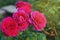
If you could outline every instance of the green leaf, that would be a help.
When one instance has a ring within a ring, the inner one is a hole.
[[[36,39],[41,40],[46,40],[46,35],[42,33],[38,33],[38,37],[37,35],[38,38]]]
[[[37,40],[37,34],[36,34],[33,32],[29,34],[26,40]]]
[[[0,40],[4,40],[4,36],[2,36]]]

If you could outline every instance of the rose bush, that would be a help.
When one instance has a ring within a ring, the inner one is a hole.
[[[17,11],[13,13],[12,17],[8,17],[3,19],[1,29],[2,27],[2,31],[5,35],[10,36],[16,37],[18,35],[19,31],[24,31],[31,25],[33,25],[35,30],[40,31],[46,27],[47,20],[46,19],[46,18],[43,13],[42,13],[38,11],[33,11],[31,8],[33,7],[29,4],[31,3],[25,2],[20,1],[16,3],[16,7]]]

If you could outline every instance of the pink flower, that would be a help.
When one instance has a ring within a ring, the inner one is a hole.
[[[34,26],[35,30],[41,31],[44,27],[45,28],[47,21],[45,17],[41,12],[35,11],[31,13],[31,16],[32,22]]]
[[[16,4],[16,8],[27,7],[30,9],[32,8],[32,7],[29,2],[18,1]]]
[[[19,23],[18,24],[20,31],[25,31],[27,28],[29,24],[27,20],[28,20],[29,16],[24,12],[26,11],[21,10],[17,12],[16,11],[13,15],[13,19],[17,22],[15,23]]]
[[[8,18],[4,18],[2,22],[2,32],[7,36],[13,36],[14,37],[18,35],[18,31],[19,32],[17,23],[10,17],[6,17]]]
[[[31,13],[32,9],[31,10],[32,6],[29,4],[31,3],[25,2],[20,1],[16,3],[16,6],[17,10],[23,10],[29,14]]]

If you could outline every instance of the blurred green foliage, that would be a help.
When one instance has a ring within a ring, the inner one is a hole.
[[[8,5],[14,5],[16,1],[17,2],[19,0],[0,0],[0,7]]]
[[[56,27],[58,33],[58,37],[54,38],[57,40],[60,40],[60,0],[26,0],[27,1],[31,3],[32,5],[33,10],[37,10],[43,13],[44,13],[45,17],[46,15],[47,21],[47,28],[46,26],[45,30],[53,29],[53,27]],[[46,35],[42,33],[38,32],[36,32],[32,31],[29,27],[25,32],[20,32],[18,36],[16,37],[5,37],[2,33],[1,31],[0,33],[1,37],[0,38],[2,40],[47,40],[46,37]],[[0,0],[0,7],[7,5],[12,4],[14,5],[17,0]],[[32,26],[31,25],[31,27],[32,27]],[[25,0],[24,0],[24,1],[25,1]]]

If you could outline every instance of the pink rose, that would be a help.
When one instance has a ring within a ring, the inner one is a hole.
[[[19,23],[18,24],[20,31],[25,31],[27,28],[29,24],[27,20],[28,20],[29,16],[24,12],[26,11],[21,10],[17,12],[16,11],[13,15],[13,19],[17,22],[15,23]]]
[[[16,3],[16,6],[17,10],[23,10],[29,14],[31,13],[32,9],[31,10],[32,6],[29,4],[31,3],[25,2],[20,1]]]
[[[31,17],[33,25],[34,25],[35,30],[41,31],[44,27],[45,28],[47,22],[46,18],[41,12],[35,11],[31,13]]]
[[[27,7],[30,9],[32,8],[31,4],[28,2],[18,1],[16,4],[16,8]]]
[[[13,36],[14,37],[18,35],[18,31],[19,32],[17,23],[10,17],[6,17],[8,18],[4,18],[2,22],[2,32],[7,36]]]

